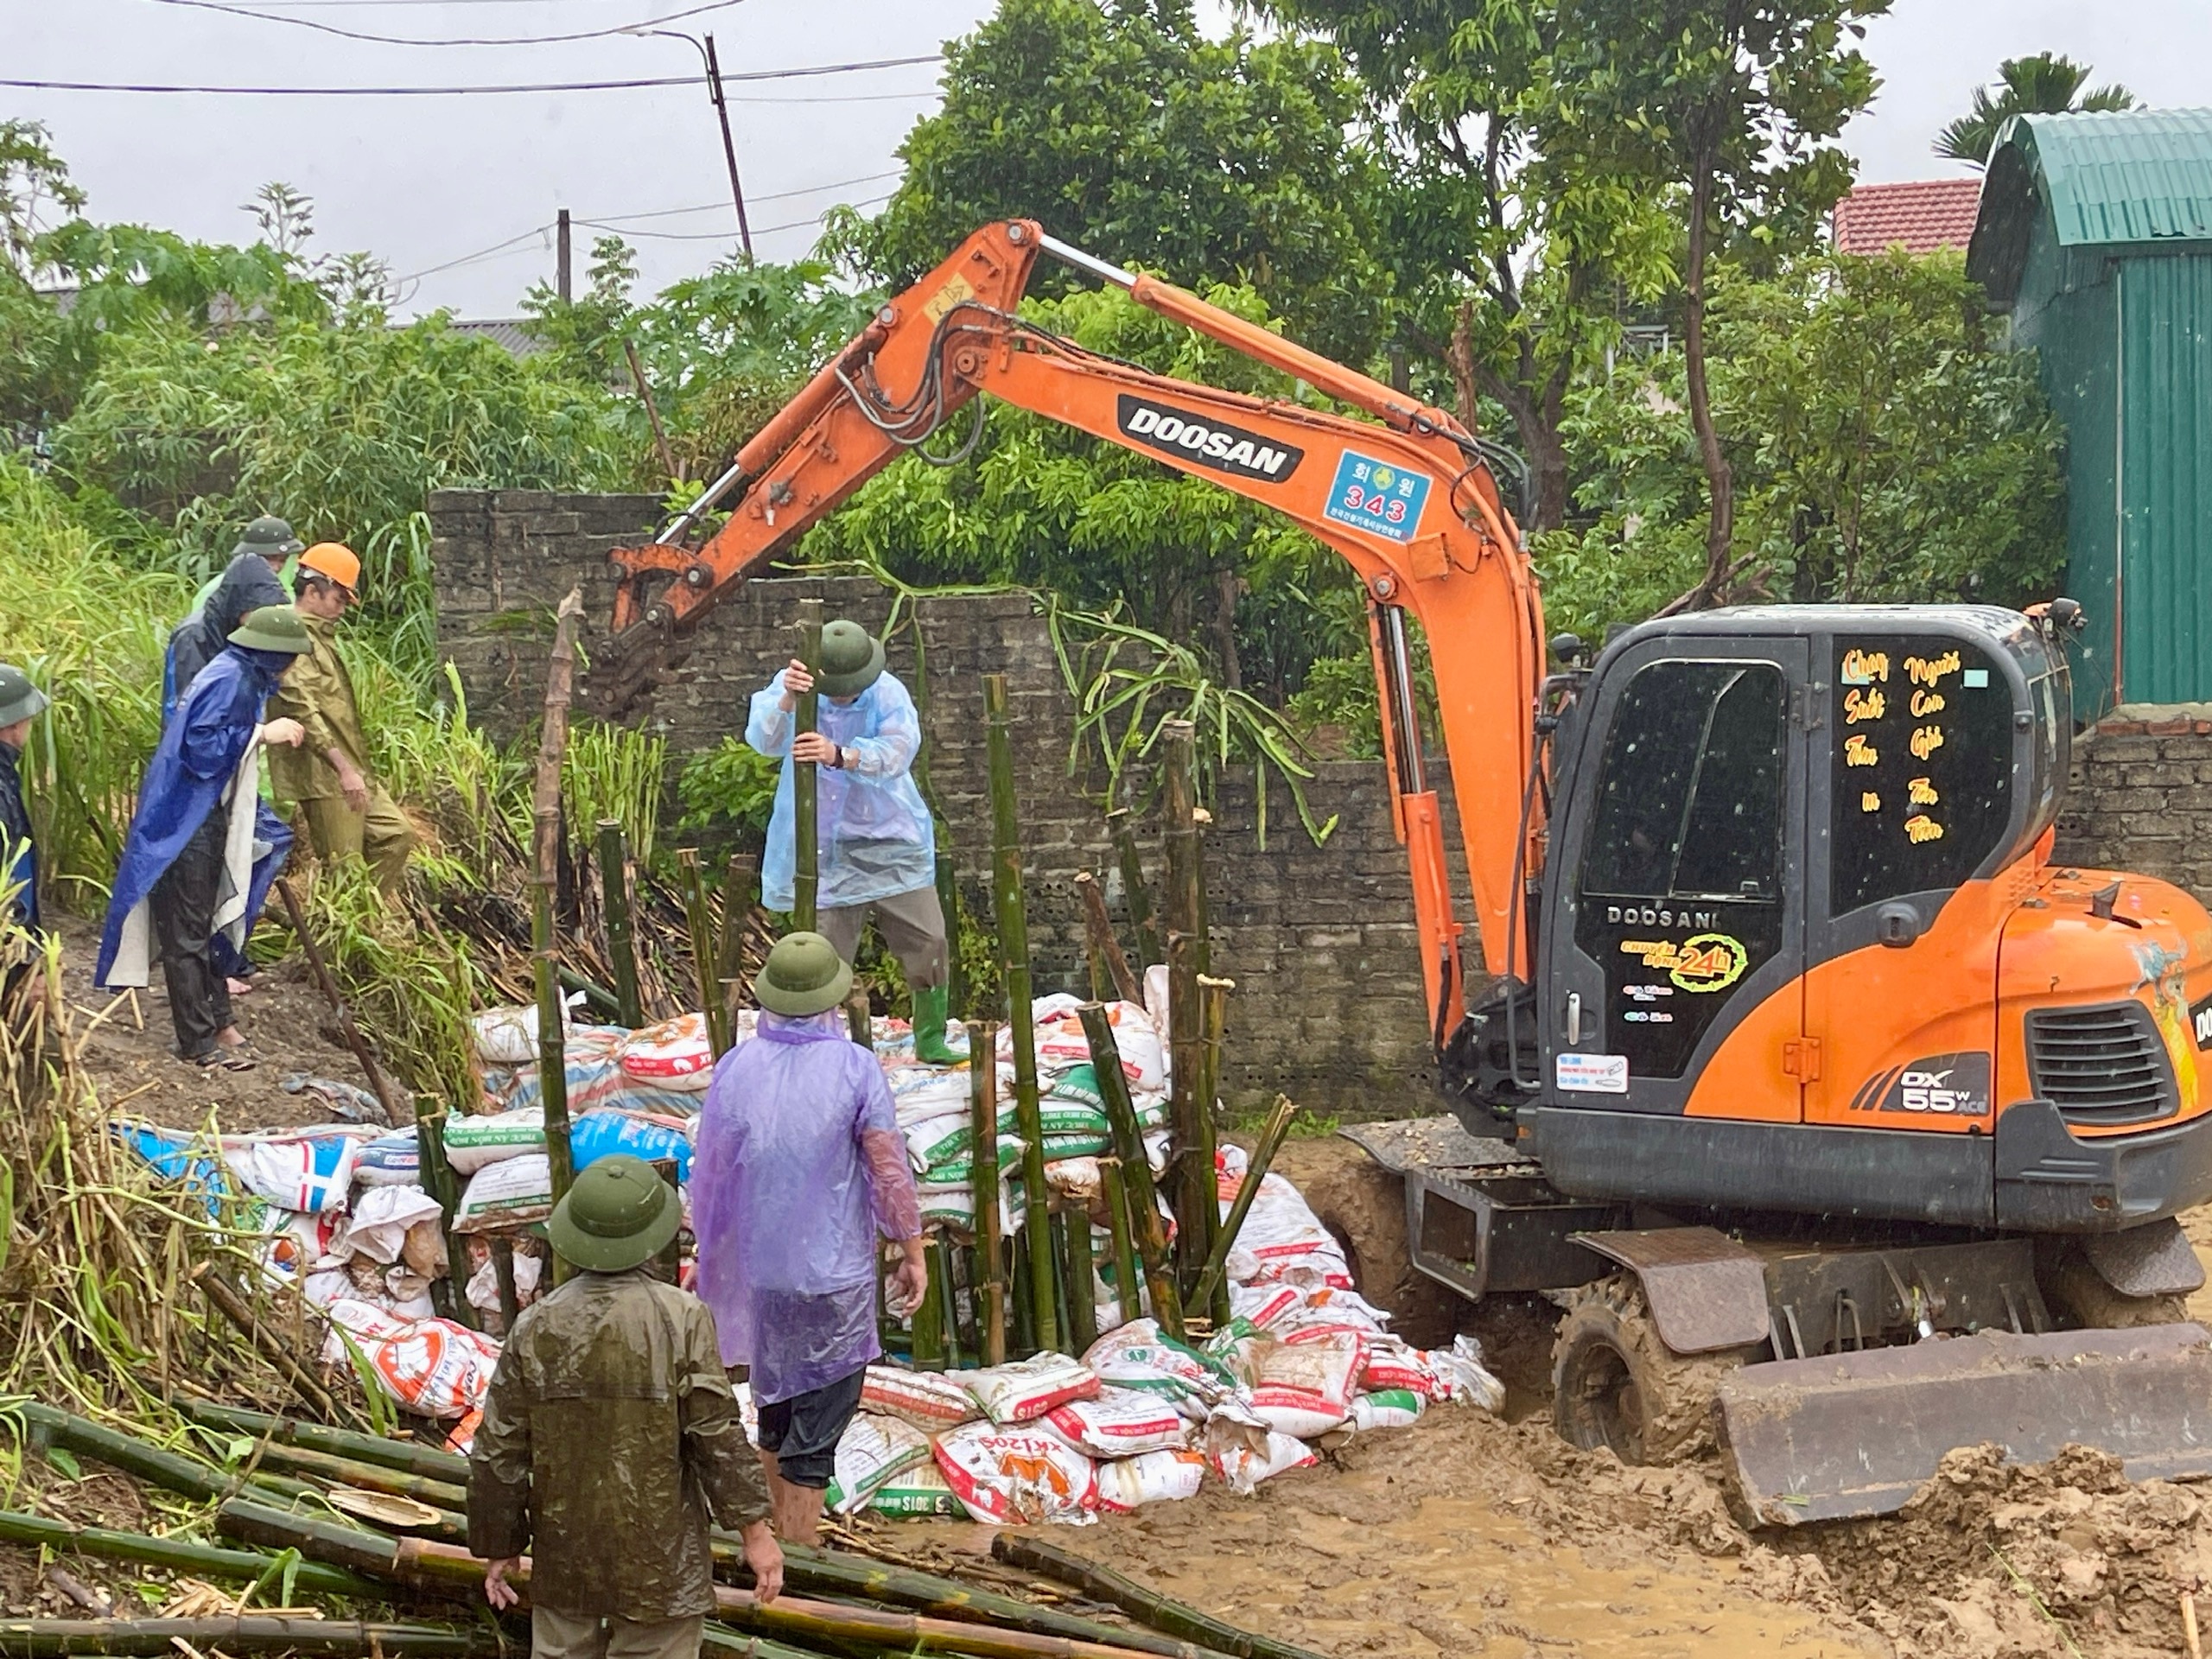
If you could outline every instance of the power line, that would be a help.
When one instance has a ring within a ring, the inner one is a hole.
[[[86,82],[24,79],[0,79],[0,87],[28,90],[126,93],[296,97],[407,97],[537,93],[643,89],[704,85],[705,76],[690,75],[610,80],[492,85],[420,86],[274,86]],[[728,101],[753,105],[843,104],[931,99],[939,95],[934,88],[890,93],[732,97]]]
[[[601,215],[584,222],[603,226],[633,221],[727,211],[731,204],[724,199],[696,206],[637,213]],[[764,202],[789,200],[900,176],[904,169],[897,168],[851,179],[765,194],[748,195],[748,201]]]
[[[454,269],[510,250],[517,250],[517,245],[543,234],[553,227],[549,224],[536,226],[483,249],[425,269],[392,278],[395,283],[412,282],[422,277]]]
[[[621,236],[653,239],[690,241],[728,241],[731,239],[727,232],[677,232],[631,230],[624,231],[611,221],[578,219],[571,221],[576,225],[612,231]],[[764,236],[776,232],[793,229],[820,222],[834,207],[808,218],[761,229],[756,234]],[[889,200],[892,193],[884,193],[859,201],[835,205],[859,207],[878,205]]]
[[[468,37],[441,39],[396,36],[359,31],[302,17],[284,16],[218,0],[155,0],[156,3],[207,10],[246,18],[307,29],[346,39],[375,43],[434,47],[486,47],[571,42],[630,33],[741,3],[741,0],[708,0],[683,10],[632,23],[558,35],[518,37]]]

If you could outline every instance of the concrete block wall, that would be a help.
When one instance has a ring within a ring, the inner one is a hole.
[[[1279,780],[1270,780],[1266,846],[1260,845],[1255,786],[1249,772],[1224,779],[1209,837],[1208,874],[1217,971],[1238,981],[1224,1059],[1224,1095],[1237,1108],[1262,1107],[1280,1090],[1319,1112],[1373,1119],[1433,1111],[1429,1048],[1408,867],[1391,829],[1388,787],[1379,762],[1328,762],[1306,788],[1318,820],[1338,817],[1337,830],[1318,848],[1306,835]],[[982,676],[1006,674],[1014,728],[1033,959],[1039,991],[1087,988],[1075,874],[1099,871],[1117,902],[1120,887],[1092,777],[1068,771],[1076,713],[1044,622],[1022,595],[925,598],[916,604],[926,676],[918,676],[912,633],[903,626],[889,645],[890,664],[925,706],[934,784],[948,822],[963,892],[978,915],[988,916],[989,822]],[[651,537],[659,510],[651,497],[451,491],[431,498],[441,654],[458,670],[474,718],[503,740],[527,728],[538,709],[553,607],[573,582],[584,588],[587,651],[604,641],[614,590],[607,551]],[[790,655],[794,601],[809,595],[876,630],[888,619],[893,596],[865,578],[782,578],[749,581],[715,607],[693,637],[690,652],[637,718],[663,733],[678,756],[711,748],[743,730],[748,698]],[[1153,877],[1160,873],[1156,823],[1139,825]]]
[[[2069,789],[2060,816],[2054,855],[2062,863],[2159,876],[2212,904],[2212,720],[2201,704],[2172,710],[2147,709],[2138,718],[2109,718],[2075,741]]]

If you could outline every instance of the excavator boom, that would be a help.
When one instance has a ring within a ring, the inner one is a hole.
[[[1465,980],[1439,794],[1428,781],[1412,690],[1408,613],[1432,640],[1452,642],[1431,658],[1487,971],[1526,975],[1517,954],[1519,879],[1533,870],[1542,825],[1539,793],[1528,787],[1535,757],[1534,707],[1545,669],[1541,602],[1515,525],[1477,443],[1451,416],[1152,276],[1130,274],[1046,236],[1033,221],[1015,220],[980,229],[938,267],[896,298],[750,442],[696,509],[649,547],[620,550],[610,701],[620,702],[729,588],[780,554],[893,460],[941,432],[974,397],[988,393],[1269,505],[1300,524],[1354,568],[1368,596],[1395,826],[1409,855],[1431,1020],[1440,1042],[1458,1027]],[[1055,257],[1370,418],[1190,383],[1088,352],[1021,321],[1017,308],[1039,254]],[[719,499],[728,518],[696,550],[681,544],[681,531]]]

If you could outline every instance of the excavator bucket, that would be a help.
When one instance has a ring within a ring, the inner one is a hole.
[[[1719,1402],[1724,1450],[1745,1507],[1764,1523],[1783,1525],[1892,1513],[1903,1507],[1951,1450],[1997,1441],[2012,1463],[2044,1462],[2073,1443],[2118,1455],[2133,1480],[2212,1475],[2212,1336],[2195,1323],[2024,1336],[1991,1332],[1837,1355],[1748,1365],[1721,1382]]]

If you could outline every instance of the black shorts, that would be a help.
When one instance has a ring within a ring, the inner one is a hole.
[[[778,1473],[784,1481],[797,1486],[826,1490],[833,1474],[835,1449],[858,1410],[867,1373],[864,1365],[843,1378],[791,1398],[758,1407],[760,1447],[776,1455]]]

